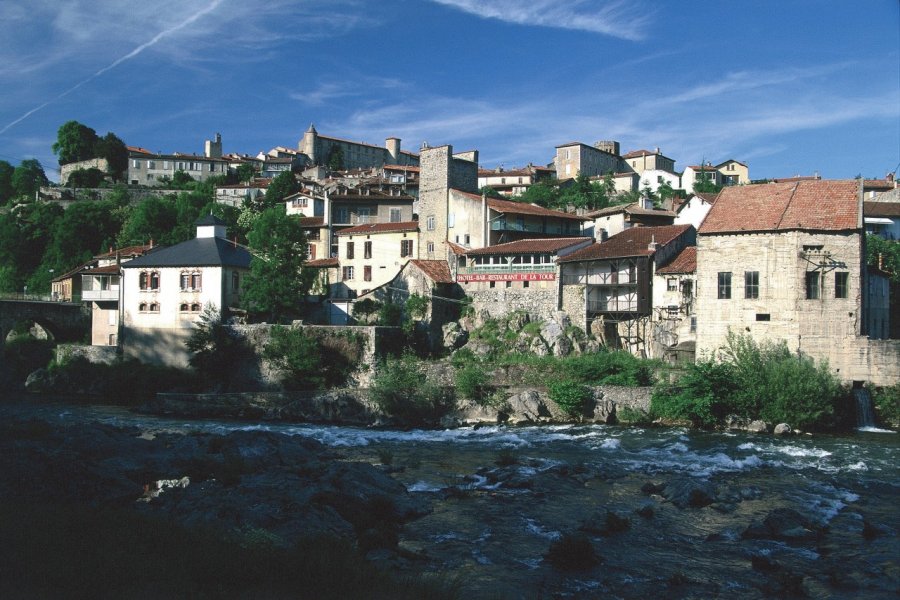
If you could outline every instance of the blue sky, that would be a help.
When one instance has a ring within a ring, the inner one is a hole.
[[[111,130],[127,143],[165,152],[202,152],[204,140],[221,131],[225,152],[255,153],[280,145],[294,147],[311,121],[324,134],[381,145],[388,136],[402,137],[404,150],[449,143],[457,150],[479,149],[482,167],[510,167],[552,161],[555,145],[573,141],[619,140],[623,152],[660,147],[681,169],[705,159],[714,163],[733,158],[749,163],[751,178],[820,174],[826,178],[882,177],[900,165],[900,4],[895,0],[786,0],[679,2],[572,0],[336,0],[286,1],[211,0],[135,2],[116,0],[8,0],[0,4],[0,158],[16,164],[24,158],[38,157],[53,180],[57,163],[51,149],[59,125],[74,118],[104,134]]]

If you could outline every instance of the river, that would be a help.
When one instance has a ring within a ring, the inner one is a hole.
[[[896,598],[900,587],[900,469],[900,436],[892,433],[860,432],[844,436],[808,435],[781,437],[728,432],[710,433],[682,429],[630,428],[596,425],[513,428],[497,427],[400,431],[328,426],[164,419],[139,415],[112,407],[31,406],[45,418],[69,422],[87,420],[154,431],[199,431],[214,433],[257,429],[316,439],[349,459],[381,464],[412,493],[431,498],[433,512],[406,525],[399,540],[407,558],[384,558],[386,566],[402,571],[439,573],[456,582],[465,598],[759,598],[796,593],[815,598]],[[592,568],[568,571],[551,568],[543,558],[552,544],[581,527],[602,561]],[[791,509],[806,519],[805,533],[749,535],[780,509]],[[667,483],[709,491],[709,497],[682,508],[659,487]],[[608,510],[620,527],[603,527]]]

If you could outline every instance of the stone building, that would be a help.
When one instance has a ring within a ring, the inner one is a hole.
[[[415,166],[419,164],[419,156],[414,153],[401,150],[401,138],[391,137],[386,139],[384,147],[327,136],[320,135],[312,123],[298,143],[298,150],[305,158],[309,165],[323,165],[328,166],[333,160],[340,163],[342,169],[349,169],[379,167],[386,165],[400,165]]]
[[[424,259],[445,259],[443,252],[444,242],[450,239],[450,228],[455,226],[455,214],[451,214],[450,203],[451,190],[457,190],[462,193],[475,194],[478,189],[478,155],[477,151],[454,154],[451,144],[437,147],[423,147],[420,154],[420,168],[419,197],[417,205],[417,213],[421,224],[420,239],[422,246],[419,256]]]
[[[332,296],[354,298],[392,280],[408,261],[416,257],[419,245],[418,235],[419,223],[415,221],[364,224],[342,229],[336,233],[338,244],[338,258],[340,262],[341,274],[340,281],[335,283]]]
[[[601,243],[596,243],[559,259],[562,284],[560,308],[569,314],[572,322],[601,338],[608,347],[625,349],[637,355],[648,357],[659,357],[659,349],[653,338],[654,298],[654,279],[657,268],[670,262],[685,248],[695,243],[695,229],[688,225],[670,225],[654,227],[635,227],[627,229]]]
[[[197,181],[204,181],[212,177],[227,174],[230,160],[223,158],[178,153],[170,154],[154,153],[146,149],[128,146],[128,165],[127,180],[130,185],[157,186],[164,177],[171,180],[177,171],[182,171]]]
[[[646,150],[638,150],[630,152],[622,156],[622,161],[627,169],[641,175],[646,171],[655,170],[663,171],[671,173],[675,173],[675,160],[661,154],[660,148],[656,148],[653,152]]]
[[[654,208],[650,200],[645,199],[639,202],[621,205],[616,205],[584,214],[586,218],[592,220],[592,233],[594,237],[601,241],[609,236],[615,235],[631,227],[671,225],[677,216],[673,212]]]
[[[696,336],[695,296],[696,284],[696,246],[687,246],[666,264],[657,268],[654,276],[652,329],[653,356],[664,357],[671,362],[693,362],[695,358]]]
[[[881,333],[866,330],[873,301],[868,292],[861,187],[858,181],[803,180],[786,183],[770,183],[723,188],[700,228],[698,237],[696,303],[698,355],[713,353],[723,344],[729,331],[748,334],[758,341],[784,342],[792,352],[800,352],[818,360],[826,360],[844,381],[870,381],[880,385],[895,383],[900,379],[900,341],[872,339]]]
[[[250,266],[251,256],[246,249],[227,239],[225,223],[211,214],[197,221],[197,234],[195,238],[170,247],[160,249],[122,264],[122,315],[121,344],[125,355],[146,362],[182,367],[187,366],[189,356],[185,346],[204,307],[209,304],[220,310],[226,318],[233,307],[240,306],[241,286]]]
[[[506,170],[501,167],[493,170],[482,169],[478,170],[478,185],[479,189],[486,187],[492,188],[501,195],[507,197],[514,197],[522,194],[532,185],[540,181],[549,181],[555,177],[555,170],[547,167],[542,167],[529,164],[522,168]]]
[[[496,318],[515,311],[524,311],[536,320],[548,320],[558,311],[559,280],[556,260],[589,246],[594,240],[584,237],[569,238],[554,238],[526,239],[465,251],[458,256],[451,269],[460,288],[472,301],[472,307],[478,315],[485,311]]]
[[[554,160],[557,180],[576,178],[580,173],[589,177],[621,172],[623,171],[621,158],[618,154],[618,142],[598,142],[594,147],[577,141],[556,146],[556,155]]]

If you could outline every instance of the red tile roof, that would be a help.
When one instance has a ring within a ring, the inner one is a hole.
[[[139,256],[153,249],[153,245],[148,244],[146,245],[137,245],[116,249],[112,249],[108,252],[94,256],[97,259],[114,258],[117,256]]]
[[[622,212],[635,215],[640,215],[675,218],[677,215],[673,212],[664,210],[648,209],[642,207],[639,203],[635,202],[630,204],[616,205],[608,207],[587,213],[585,216],[591,218],[615,214]]]
[[[427,277],[436,283],[454,283],[447,262],[442,260],[433,260],[413,259],[408,262],[413,265],[423,272]]]
[[[402,170],[410,172],[420,172],[420,167],[416,166],[409,166],[390,164],[385,164],[382,168],[389,170]]]
[[[299,217],[299,223],[302,228],[324,227],[324,217]]]
[[[692,228],[692,225],[667,225],[669,226],[645,227],[633,227],[612,236],[604,242],[594,244],[557,260],[558,263],[640,256],[651,256],[656,251],[648,248],[652,240],[660,246],[665,246]]]
[[[418,221],[411,221],[409,222],[375,223],[359,225],[337,231],[335,235],[351,235],[374,234],[398,232],[418,231]]]
[[[863,181],[863,186],[865,190],[892,190],[895,186],[893,181],[885,180],[879,180],[867,179]]]
[[[703,200],[709,204],[714,204],[719,193],[711,193],[697,192],[693,195],[699,197]]]
[[[103,274],[118,273],[120,270],[120,265],[117,264],[107,265],[108,266],[90,268],[82,270],[82,274]]]
[[[447,245],[455,255],[462,255],[466,253],[468,249],[458,244],[449,241],[445,241]]]
[[[575,237],[573,238],[555,238],[525,239],[466,251],[465,254],[469,256],[480,255],[528,254],[535,253],[555,253],[562,249],[591,241],[590,237]]]
[[[865,217],[900,217],[900,202],[863,202],[863,212]]]
[[[696,246],[687,246],[668,263],[655,271],[659,274],[669,274],[692,273],[696,271]]]
[[[565,212],[548,209],[528,203],[487,198],[487,204],[489,208],[503,214],[517,214],[541,216],[573,220],[586,221],[591,220],[581,216]],[[469,196],[480,200],[481,196],[463,193]]]
[[[758,231],[811,230],[824,231],[842,231],[858,229],[859,207],[859,183],[855,180],[812,180],[787,183],[756,184],[726,187],[718,194],[717,198],[700,229],[700,234],[732,233]]]
[[[305,266],[315,268],[322,268],[339,267],[339,259],[335,258],[325,258],[323,259],[318,259],[305,262]]]

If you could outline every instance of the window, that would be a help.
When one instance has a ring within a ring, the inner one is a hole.
[[[353,259],[354,257],[354,242],[347,242],[346,247],[346,258],[349,259]]]
[[[354,276],[353,266],[347,266],[342,268],[342,280],[344,281],[353,280]]]
[[[427,252],[428,254],[432,254],[434,251],[434,243],[432,242],[428,242],[427,245]]]
[[[449,213],[448,216],[448,228],[452,228],[455,227],[455,213]]]
[[[197,272],[182,272],[180,278],[181,286],[180,284],[181,291],[191,291],[193,292],[200,291],[201,287],[201,274]]]
[[[240,288],[240,274],[236,271],[232,273],[232,291],[237,292]]]
[[[140,168],[141,164],[140,160],[134,159],[133,162],[133,168]]]
[[[745,298],[750,299],[755,299],[759,298],[759,272],[754,271],[752,272],[745,272]]]
[[[718,272],[718,299],[731,299],[731,272]]]
[[[400,256],[402,257],[413,256],[413,240],[409,239],[401,240],[401,252]]]
[[[467,247],[470,243],[470,236],[469,234],[465,234],[464,237],[464,243]]]
[[[192,303],[190,308],[191,312],[199,312],[200,310],[200,304],[198,303]]]
[[[505,283],[505,287],[507,288],[511,288],[512,286],[512,281],[506,281]]]
[[[675,278],[667,278],[667,291],[677,291],[677,279]]]
[[[841,298],[845,299],[849,297],[848,290],[849,272],[835,272],[835,298]]]
[[[685,298],[691,298],[693,289],[693,282],[689,280],[682,282],[682,293]]]
[[[755,320],[758,322],[768,322],[771,320],[770,315],[769,313],[757,313],[755,316]]]
[[[150,160],[149,162],[148,160],[148,168],[150,169],[154,169],[156,168],[156,164],[155,161]]]
[[[148,307],[148,311],[150,312],[157,313],[159,312],[159,304],[157,303],[150,303]]]
[[[523,288],[528,288],[529,286],[530,281],[525,280],[524,282],[523,280]]]
[[[348,208],[344,207],[336,208],[335,215],[335,222],[339,224],[345,224],[349,223],[349,213]]]
[[[366,224],[370,222],[371,211],[370,208],[359,208],[357,210],[358,218],[358,222],[362,224]]]
[[[140,303],[138,308],[140,312],[146,312],[147,308],[147,304],[145,303]]]
[[[431,231],[435,230],[436,226],[435,216],[428,216],[426,222],[426,226],[427,230]]]
[[[401,222],[401,208],[390,208],[389,215],[390,222],[393,223]]]
[[[188,312],[189,310],[189,305],[186,303],[182,303],[179,308],[180,312]]]
[[[364,281],[368,281],[366,282],[372,281],[372,270],[371,266],[364,266]]]
[[[159,273],[156,271],[144,271],[140,273],[139,280],[140,290],[145,291],[159,291]]]
[[[372,242],[370,241],[365,241],[364,244],[364,258],[367,259],[371,259],[372,257]]]
[[[820,279],[818,271],[809,271],[805,273],[806,293],[806,299],[818,299],[820,296],[819,291]]]

